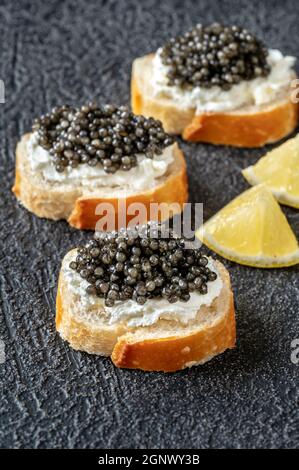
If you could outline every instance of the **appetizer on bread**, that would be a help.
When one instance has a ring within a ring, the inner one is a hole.
[[[182,36],[172,39],[154,53],[137,59],[133,62],[131,86],[131,100],[133,112],[161,120],[166,131],[172,134],[181,134],[185,140],[245,147],[258,147],[280,140],[294,130],[298,121],[298,104],[291,101],[291,82],[296,76],[293,67],[296,58],[282,55],[279,50],[267,49],[260,40],[243,28],[235,26],[226,27],[216,23],[209,26],[198,25]]]
[[[173,233],[156,224],[154,233],[152,223],[139,230],[122,230],[118,232],[105,232],[85,245],[70,251],[63,260],[58,284],[56,314],[56,326],[59,333],[74,349],[109,357],[117,367],[169,372],[204,363],[227,349],[235,347],[235,321],[233,295],[231,290],[229,274],[221,263],[203,255],[199,249],[186,248],[183,239],[174,237]]]
[[[119,203],[124,201],[125,225],[129,222],[130,218],[126,209],[132,203],[142,203],[146,209],[146,221],[150,219],[150,203],[164,203],[165,218],[169,216],[166,207],[174,205],[173,212],[180,212],[188,197],[186,166],[183,154],[171,136],[164,132],[161,122],[154,119],[134,115],[125,106],[117,107],[110,105],[101,106],[91,103],[78,108],[63,106],[54,109],[34,122],[32,133],[24,135],[16,148],[16,177],[13,191],[22,204],[37,216],[55,220],[66,219],[73,226],[80,229],[94,229],[99,218],[97,209],[101,203],[112,205],[115,217],[115,228],[118,228]],[[163,212],[157,215],[163,219]]]

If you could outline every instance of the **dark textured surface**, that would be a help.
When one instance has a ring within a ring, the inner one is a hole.
[[[225,262],[231,272],[236,301],[238,336],[237,348],[201,367],[169,375],[115,369],[109,360],[90,356],[72,351],[55,333],[54,320],[56,282],[60,262],[64,254],[86,236],[62,222],[57,223],[36,218],[18,205],[10,191],[14,175],[14,149],[21,134],[29,129],[32,119],[55,104],[83,102],[91,98],[128,104],[130,67],[133,59],[154,49],[170,35],[182,31],[199,21],[221,20],[238,23],[253,30],[270,45],[290,54],[299,54],[298,22],[299,4],[295,0],[255,2],[201,1],[57,1],[42,2],[10,1],[0,2],[0,77],[6,84],[6,105],[0,104],[1,208],[1,296],[0,337],[6,344],[7,363],[0,366],[0,447],[67,447],[108,448],[141,447],[145,448],[268,447],[295,447],[298,443],[298,367],[290,361],[291,341],[298,336],[298,311],[299,291],[297,268],[267,271],[248,268]],[[184,144],[190,179],[191,201],[204,203],[206,219],[247,186],[239,170],[257,159],[264,151],[217,148],[210,146]],[[299,214],[295,210],[284,209],[294,230],[299,234]]]

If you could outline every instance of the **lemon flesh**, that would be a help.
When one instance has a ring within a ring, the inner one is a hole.
[[[258,185],[246,191],[229,203],[202,226],[196,233],[199,239],[211,249],[225,258],[246,265],[266,268],[291,266],[299,263],[299,248],[297,240],[287,220],[275,198],[265,185]]]
[[[295,138],[290,139],[277,148],[269,152],[254,165],[248,167],[241,172],[250,185],[256,185],[260,183],[265,183],[277,200],[282,203],[299,209],[299,133]]]

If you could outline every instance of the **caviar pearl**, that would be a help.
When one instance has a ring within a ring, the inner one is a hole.
[[[209,88],[214,85],[220,86],[224,90],[228,90],[234,85],[243,80],[250,80],[260,76],[265,77],[271,72],[267,60],[268,51],[263,43],[245,29],[237,26],[228,27],[215,23],[207,26],[198,25],[182,36],[172,39],[161,49],[160,55],[162,62],[168,69],[168,85],[185,88],[189,88],[197,86],[204,88]]]
[[[103,298],[107,307],[112,307],[116,301],[133,299],[140,305],[153,298],[166,298],[171,304],[180,301],[187,302],[190,298],[190,293],[195,292],[205,295],[208,290],[207,282],[214,282],[217,278],[217,274],[208,267],[208,260],[199,249],[186,249],[184,239],[176,238],[171,230],[167,230],[160,225],[155,224],[155,238],[153,238],[152,224],[148,224],[135,232],[123,230],[119,232],[103,233],[95,239],[91,240],[84,246],[79,247],[76,259],[69,263],[70,268],[75,271],[89,283],[86,291],[88,295],[94,295]]]
[[[137,154],[144,153],[146,158],[153,158],[154,154],[162,154],[164,149],[174,142],[173,138],[164,132],[161,122],[152,118],[147,118],[135,115],[124,106],[116,107],[108,105],[100,107],[92,102],[78,109],[68,106],[54,107],[51,112],[35,120],[32,128],[38,135],[40,146],[49,151],[54,165],[58,172],[64,172],[67,167],[76,168],[80,163],[85,163],[92,167],[100,164],[106,173],[114,173],[118,170],[128,171],[137,165]]]

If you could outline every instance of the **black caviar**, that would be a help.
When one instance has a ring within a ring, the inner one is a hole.
[[[268,51],[261,41],[245,29],[237,26],[227,27],[217,23],[206,26],[198,25],[180,37],[172,38],[162,49],[160,55],[163,64],[168,67],[167,79],[170,86],[175,85],[184,88],[189,88],[197,86],[207,88],[218,86],[227,91],[234,85],[243,80],[250,80],[257,77],[264,77],[269,74],[270,68],[267,62]]]
[[[99,106],[94,103],[90,103],[79,108],[67,106],[56,107],[49,113],[35,120],[33,126],[33,131],[38,132],[38,143],[51,154],[57,172],[63,172],[67,166],[74,168],[81,163],[86,163],[92,167],[101,165],[106,173],[114,173],[118,170],[128,171],[137,164],[137,154],[143,153],[148,158],[152,159],[155,154],[161,155],[164,148],[172,144],[175,140],[163,130],[162,123],[155,119],[133,114],[124,106],[117,107],[110,105]]]
[[[206,294],[208,290],[207,282],[216,280],[217,274],[207,267],[208,259],[197,249],[186,248],[184,239],[175,237],[171,230],[165,230],[164,226],[148,224],[137,230],[127,230],[123,229],[118,232],[102,233],[82,246],[78,248],[76,259],[71,262],[69,266],[88,282],[87,293],[105,299],[105,306],[112,307],[116,301],[122,301],[133,299],[139,304],[144,304],[148,299],[157,298],[165,298],[171,303],[189,300],[191,291]]]

